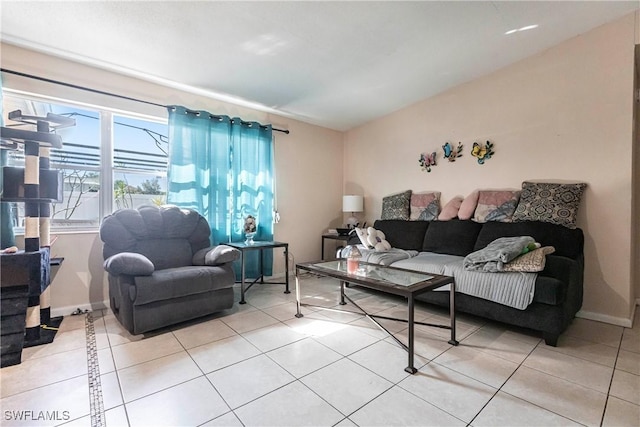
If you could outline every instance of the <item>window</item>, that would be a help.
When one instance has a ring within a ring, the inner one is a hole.
[[[161,204],[166,202],[167,136],[167,123],[161,119],[154,120],[121,114],[117,115],[106,109],[94,109],[24,96],[5,91],[3,95],[4,126],[26,126],[6,119],[8,112],[20,109],[24,115],[45,116],[48,112],[76,119],[76,126],[57,130],[63,141],[63,148],[51,150],[51,168],[62,171],[63,181],[63,201],[52,204],[52,229],[57,231],[72,229],[95,229],[106,214],[118,208],[129,208],[152,203]],[[14,203],[12,207],[14,214],[14,227],[23,228],[24,203]],[[21,149],[8,153],[8,166],[24,167],[24,156]],[[25,128],[33,131],[33,125]]]

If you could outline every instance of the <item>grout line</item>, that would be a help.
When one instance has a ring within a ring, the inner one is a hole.
[[[104,427],[106,424],[103,399],[97,350],[94,323],[92,313],[88,312],[85,316],[86,339],[88,372],[88,378],[90,409],[91,427]]]

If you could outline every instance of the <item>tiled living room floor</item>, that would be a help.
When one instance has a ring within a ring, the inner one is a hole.
[[[247,294],[248,304],[209,318],[144,336],[128,335],[109,311],[92,313],[100,375],[90,394],[89,381],[97,372],[88,368],[86,315],[66,317],[53,344],[23,350],[22,364],[0,369],[2,425],[51,425],[84,426],[95,425],[276,426],[310,425],[315,426],[404,426],[415,425],[531,426],[570,425],[640,426],[640,315],[637,311],[633,330],[576,318],[555,349],[546,345],[536,334],[464,315],[458,316],[458,348],[447,344],[448,331],[419,326],[416,333],[417,375],[405,374],[406,354],[394,341],[361,316],[305,309],[303,319],[295,318],[295,292],[285,296],[282,285],[265,285],[253,287]],[[352,287],[349,292],[364,308],[394,316],[406,316],[402,300]],[[331,306],[337,303],[337,282],[307,275],[301,283],[305,301]],[[446,321],[447,312],[433,306],[419,304],[415,320]],[[400,338],[406,339],[405,323],[387,322]]]

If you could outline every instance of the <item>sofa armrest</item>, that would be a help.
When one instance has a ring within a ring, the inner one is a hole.
[[[155,269],[154,264],[145,256],[137,253],[129,252],[122,252],[109,257],[104,263],[104,269],[111,274],[115,276],[125,275],[138,276],[147,276],[152,274]]]
[[[214,266],[232,262],[240,258],[240,251],[227,245],[217,245],[219,246],[204,248],[195,253],[192,260],[193,265],[210,266]]]

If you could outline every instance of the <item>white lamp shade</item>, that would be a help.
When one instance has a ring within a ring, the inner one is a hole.
[[[355,195],[343,195],[343,201],[342,212],[363,212],[363,196]]]

